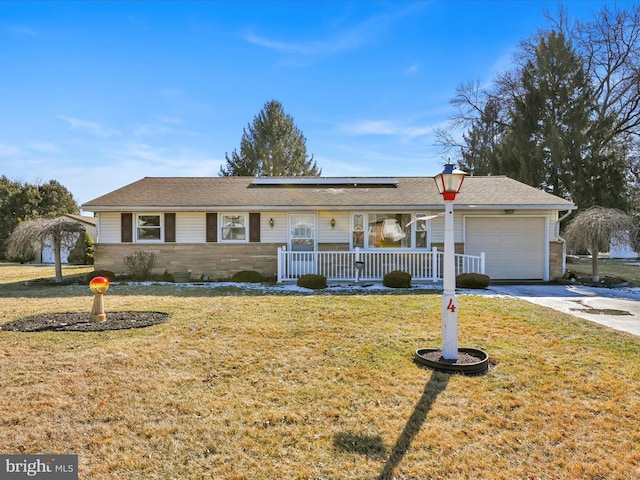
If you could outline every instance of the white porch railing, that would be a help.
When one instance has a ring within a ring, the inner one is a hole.
[[[328,281],[381,281],[386,273],[395,270],[400,270],[410,273],[414,281],[437,281],[442,279],[442,265],[444,253],[439,251],[435,247],[430,251],[362,251],[358,248],[352,251],[312,251],[308,252],[292,251],[287,251],[285,247],[279,247],[277,257],[277,282],[283,282],[295,280],[303,275],[313,273],[325,276]],[[463,273],[485,273],[485,257],[484,252],[479,256],[455,254],[456,275]],[[361,269],[356,268],[356,262],[360,263]]]

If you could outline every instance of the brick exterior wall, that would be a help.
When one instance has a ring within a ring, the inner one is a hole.
[[[559,241],[553,241],[549,243],[549,279],[552,281],[562,278],[564,274],[563,268],[564,248],[564,243]]]
[[[94,269],[104,269],[119,273],[125,273],[123,258],[137,250],[142,249],[156,254],[156,263],[153,273],[192,271],[192,279],[206,274],[211,280],[227,279],[239,271],[246,270],[258,271],[266,277],[275,277],[277,273],[277,248],[283,244],[268,244],[250,243],[233,245],[216,243],[199,244],[145,244],[96,244]],[[563,242],[549,242],[550,257],[549,274],[550,281],[561,278],[563,274]],[[335,243],[318,245],[320,251],[349,251],[348,244]],[[464,243],[456,243],[455,247],[456,253],[464,253]],[[443,248],[443,244],[434,244],[441,252]]]
[[[215,243],[201,244],[164,244],[96,244],[95,259],[94,263],[95,269],[104,269],[119,273],[125,273],[124,257],[138,250],[156,253],[156,262],[153,273],[161,274],[166,271],[170,273],[192,270],[192,278],[197,278],[206,274],[211,280],[227,279],[239,271],[246,270],[253,270],[259,272],[267,277],[275,277],[277,273],[277,248],[282,244],[267,244],[249,243],[236,245]]]

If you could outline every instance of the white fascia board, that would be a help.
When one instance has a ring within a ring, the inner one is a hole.
[[[405,210],[409,211],[420,210],[433,210],[444,209],[444,203],[439,204],[389,205],[257,205],[205,205],[183,206],[167,205],[145,206],[91,206],[91,210],[81,207],[83,211],[98,212],[130,212],[187,211],[191,212],[198,211],[299,211],[319,210],[344,211],[364,210],[373,211]],[[454,208],[461,210],[559,210],[564,211],[578,209],[573,205],[541,204],[537,205],[529,204],[454,204]]]

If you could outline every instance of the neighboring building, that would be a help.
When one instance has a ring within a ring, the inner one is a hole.
[[[124,272],[123,257],[140,248],[157,254],[156,271],[176,272],[191,270],[194,277],[205,275],[213,279],[226,278],[241,270],[254,270],[284,281],[306,273],[321,273],[333,280],[356,278],[355,259],[366,263],[359,272],[361,279],[380,279],[390,269],[410,270],[415,280],[439,278],[440,274],[438,251],[442,252],[444,238],[443,202],[432,177],[362,177],[358,178],[330,177],[147,177],[81,205],[84,210],[95,212],[97,220],[96,268]],[[563,276],[565,245],[558,233],[561,216],[576,207],[570,202],[504,176],[477,177],[466,177],[455,203],[455,236],[458,272],[483,269],[492,279],[521,279],[548,280]]]
[[[41,250],[36,252],[36,261],[47,264],[48,263],[55,263],[55,254],[53,244],[53,239],[47,239],[42,246]],[[82,224],[92,239],[96,240],[96,219],[92,217],[70,214],[65,214],[61,216],[77,221]],[[68,256],[80,235],[81,234],[77,234],[72,245],[61,245],[61,263],[68,263]]]
[[[614,238],[613,237],[610,243],[609,258],[614,259],[635,259],[639,257],[638,253],[634,251],[630,241],[628,233],[627,233],[625,241],[620,241]]]

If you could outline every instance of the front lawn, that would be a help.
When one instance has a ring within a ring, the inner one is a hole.
[[[134,330],[94,332],[0,332],[0,391],[0,450],[4,453],[78,453],[80,479],[447,479],[625,479],[640,477],[640,381],[639,338],[518,300],[465,295],[460,297],[460,345],[487,350],[495,366],[482,377],[451,376],[418,367],[410,358],[418,347],[440,346],[440,295],[311,295],[307,296],[217,295],[206,289],[115,285],[105,295],[106,311],[155,310],[173,315],[165,324]],[[90,311],[93,299],[86,285],[25,287],[19,273],[8,283],[10,266],[0,266],[0,323],[44,312]]]
[[[624,280],[629,282],[629,286],[636,287],[640,287],[640,260],[636,259],[620,259],[598,258],[598,267],[601,278],[607,277]],[[590,257],[568,257],[567,262],[567,269],[579,276],[583,276],[592,277],[592,261]]]

